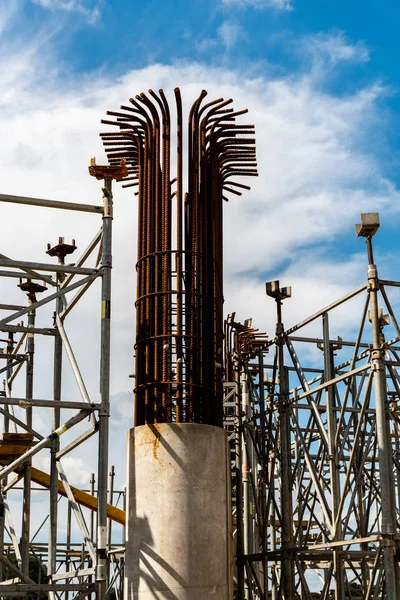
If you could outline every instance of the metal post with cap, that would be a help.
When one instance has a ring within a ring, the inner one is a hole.
[[[96,570],[97,596],[98,600],[104,600],[107,592],[107,492],[108,470],[108,447],[110,404],[109,400],[110,394],[109,388],[110,372],[110,346],[111,286],[112,252],[112,231],[113,209],[112,179],[121,180],[127,173],[124,158],[119,166],[106,166],[96,165],[95,159],[91,159],[89,174],[99,180],[104,180],[103,193],[103,201],[104,209],[103,213],[102,250],[100,270],[102,274],[101,305],[101,347],[100,370],[100,393],[101,405],[99,411],[98,468],[98,501],[97,524],[97,561]]]
[[[393,462],[390,432],[390,418],[388,410],[384,356],[381,342],[382,322],[383,313],[378,307],[378,293],[380,286],[377,268],[374,262],[372,240],[380,225],[378,212],[361,214],[361,224],[356,224],[356,235],[366,238],[368,261],[368,290],[370,302],[370,310],[369,315],[372,328],[372,335],[373,345],[371,359],[371,366],[373,374],[376,416],[376,433],[378,442],[379,480],[381,491],[381,532],[383,536],[383,552],[386,595],[387,600],[398,600],[400,596],[400,574],[395,552],[395,544],[396,522],[394,512]]]
[[[58,475],[56,454],[59,450],[59,438],[57,437],[52,443],[50,454],[50,482],[49,519],[48,576],[55,574],[57,569],[57,523],[58,501]],[[57,401],[61,401],[62,365],[62,340],[58,328],[56,328],[54,339],[53,394],[53,400]],[[53,246],[49,243],[47,246],[46,254],[52,257],[57,257],[59,265],[64,265],[66,256],[71,254],[76,250],[75,239],[71,244],[65,243],[64,237],[59,237],[58,243]],[[53,410],[53,416],[52,429],[57,430],[60,426],[60,408],[56,406]],[[57,322],[55,316],[61,314],[64,309],[64,296],[59,296],[56,300],[56,310],[54,315],[55,325]],[[65,278],[65,273],[57,272],[57,289],[59,289]],[[50,600],[55,599],[55,594],[52,592],[49,593]]]
[[[295,589],[294,564],[291,552],[293,545],[293,511],[292,488],[291,443],[290,422],[288,373],[284,363],[284,326],[282,320],[282,301],[291,297],[291,287],[280,287],[279,281],[266,282],[266,294],[275,299],[277,308],[277,316],[276,331],[278,360],[279,392],[278,408],[280,425],[279,444],[281,464],[281,503],[282,533],[281,537],[282,557],[281,595],[284,600],[295,600]]]
[[[23,492],[23,509],[21,533],[21,548],[22,570],[27,576],[29,573],[29,552],[31,497],[31,461],[29,460],[24,463],[23,472],[24,483]],[[27,334],[26,351],[26,399],[33,399],[33,377],[34,355],[35,348],[34,339],[34,333]],[[46,286],[28,279],[25,281],[20,280],[19,288],[27,294],[29,307],[36,302],[36,294],[47,290]],[[35,328],[36,311],[33,309],[28,312],[28,328]],[[32,428],[32,407],[26,407],[26,423],[28,427]]]

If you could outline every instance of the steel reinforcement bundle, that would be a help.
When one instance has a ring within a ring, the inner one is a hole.
[[[106,113],[116,119],[101,122],[115,126],[117,130],[100,134],[111,166],[123,163],[128,167],[124,187],[135,187],[138,198],[138,227],[135,368],[135,425],[169,422],[186,423],[200,423],[223,426],[223,201],[228,199],[228,194],[239,196],[250,187],[235,179],[257,174],[254,126],[237,123],[236,118],[248,110],[235,111],[230,107],[232,100],[218,99],[202,104],[207,92],[203,90],[190,109],[186,136],[184,131],[181,92],[176,87],[174,112],[176,116],[176,129],[171,137],[171,111],[163,91],[143,93],[129,100],[129,105]],[[175,172],[171,178],[171,162]]]

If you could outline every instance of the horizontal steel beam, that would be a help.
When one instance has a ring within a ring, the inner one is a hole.
[[[94,567],[88,567],[90,568],[72,570],[68,572],[60,573],[55,574],[51,576],[52,582],[71,579],[73,578],[84,577],[92,575],[96,572]]]
[[[46,263],[23,261],[0,258],[0,267],[9,267],[25,269],[41,270],[47,272],[69,273],[73,274],[90,275],[98,272],[98,269],[82,267],[77,267],[70,265],[63,265]],[[21,278],[25,277],[25,273],[20,273]],[[40,272],[35,274],[40,276]]]
[[[101,406],[100,403],[93,403],[69,401],[57,401],[41,399],[32,399],[8,397],[9,398],[3,397],[0,400],[0,404],[9,405],[14,405],[23,408],[39,407],[48,408],[73,409],[80,410],[87,410],[92,411],[97,409]]]
[[[0,194],[0,201],[10,203],[44,207],[90,213],[103,215],[103,206],[99,206],[69,202],[44,199],[4,194]]]
[[[327,388],[353,376],[354,376],[363,371],[371,369],[371,364],[368,363],[357,368],[333,379],[326,382],[294,398],[296,402],[300,400]]]
[[[4,332],[25,333],[45,335],[49,336],[53,336],[56,334],[56,330],[52,328],[35,328],[18,325],[14,326],[8,325],[0,325],[0,331]]]
[[[363,284],[351,292],[329,305],[297,324],[282,333],[282,338],[290,335],[294,332],[298,330],[307,325],[324,314],[337,307],[354,297],[363,291],[367,289],[367,284]],[[267,343],[268,347],[275,345],[278,340],[277,336]]]
[[[98,277],[102,275],[100,274],[102,273],[96,272],[72,284],[66,288],[58,291],[42,299],[23,309],[8,316],[0,321],[0,327],[32,311],[73,290],[85,284],[89,281]]]

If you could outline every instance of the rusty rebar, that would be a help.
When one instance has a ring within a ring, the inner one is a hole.
[[[232,179],[257,175],[254,130],[254,125],[236,124],[236,118],[248,111],[235,111],[229,107],[232,101],[221,98],[202,104],[207,93],[204,89],[192,106],[188,118],[186,162],[183,155],[184,147],[183,114],[180,90],[175,88],[176,131],[176,175],[171,181],[171,113],[164,91],[143,93],[129,100],[131,105],[106,113],[116,119],[101,122],[117,127],[117,131],[101,134],[110,165],[118,165],[122,158],[126,161],[127,175],[123,181],[125,187],[137,187],[138,205],[137,281],[135,366],[135,425],[165,422],[195,422],[222,426],[223,378],[223,214],[222,205],[228,194],[239,196],[250,187]],[[188,182],[187,193],[183,193],[184,180]]]

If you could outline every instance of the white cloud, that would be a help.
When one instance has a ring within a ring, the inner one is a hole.
[[[21,6],[20,0],[4,0],[2,3],[0,17],[0,35],[6,32],[13,22],[17,16]]]
[[[86,17],[90,24],[95,24],[99,19],[101,14],[100,7],[102,2],[95,3],[93,6],[93,1],[89,7],[88,3],[83,0],[32,0],[34,4],[53,11],[60,10],[68,12],[72,12],[79,13]]]
[[[91,472],[89,462],[90,456],[86,456],[84,461],[81,457],[67,456],[60,461],[64,470],[69,483],[74,486],[87,488],[89,484]],[[44,457],[43,459],[38,461],[40,468],[44,471],[48,473],[50,472],[50,457]],[[95,463],[95,454],[93,454],[92,458]]]
[[[250,7],[261,10],[262,9],[272,9],[280,11],[289,11],[293,10],[293,2],[290,0],[222,0],[222,4],[233,7]]]
[[[352,256],[345,260],[338,260],[334,257],[321,256],[315,249],[311,260],[308,252],[300,252],[297,258],[286,268],[282,269],[263,279],[251,274],[242,276],[240,286],[234,279],[225,286],[226,306],[227,313],[237,309],[237,318],[241,321],[249,317],[253,318],[253,325],[267,331],[271,338],[275,336],[276,313],[274,300],[266,296],[265,281],[279,279],[280,286],[292,286],[292,297],[284,302],[283,315],[286,330],[340,298],[363,283],[366,278],[365,258],[363,254]],[[332,312],[331,325],[332,335],[351,335],[353,328],[358,326],[357,319],[361,313],[361,295],[344,306]],[[307,334],[321,335],[320,324],[315,323],[307,328]]]
[[[335,65],[341,62],[352,62],[361,63],[370,61],[370,52],[364,42],[360,41],[353,43],[348,39],[342,31],[332,31],[328,33],[321,33],[305,36],[297,43],[300,50],[305,54],[310,56],[315,61],[323,64],[325,68],[329,65]]]
[[[242,120],[256,124],[260,178],[250,182],[253,189],[225,205],[225,311],[236,310],[240,319],[253,316],[254,325],[274,336],[274,303],[265,296],[264,280],[280,278],[282,285],[293,285],[293,298],[284,303],[285,324],[292,325],[364,281],[365,269],[360,240],[355,253],[346,260],[326,254],[326,245],[354,237],[353,224],[359,221],[359,213],[379,209],[382,222],[398,219],[399,191],[384,175],[373,144],[367,144],[380,113],[380,102],[386,91],[374,83],[341,97],[322,90],[316,70],[282,78],[246,77],[236,71],[193,64],[149,67],[127,73],[119,80],[95,75],[62,82],[45,46],[37,42],[8,53],[5,45],[0,56],[0,68],[7,78],[0,117],[3,144],[0,148],[0,192],[94,203],[101,199],[101,184],[87,176],[89,158],[96,154],[99,164],[105,159],[97,133],[105,128],[99,124],[107,109],[115,109],[140,90],[163,87],[171,99],[173,87],[180,84],[187,107],[203,87],[209,90],[210,99],[223,95],[234,98],[236,108],[249,107],[249,115]],[[136,230],[136,202],[131,191],[115,186],[112,367],[112,392],[130,389],[133,360]],[[43,261],[46,242],[53,242],[60,235],[76,239],[81,250],[92,237],[100,223],[96,218],[3,205],[1,252],[17,258]],[[98,288],[93,288],[93,297],[83,302],[77,319],[72,314],[67,329],[91,395],[98,394]],[[121,431],[131,425],[132,410],[131,397],[119,396],[113,400],[111,463],[116,462],[120,482],[125,476],[123,462],[125,438]],[[86,487],[91,469],[95,470],[95,438],[63,462],[72,483]],[[50,397],[52,346],[39,347],[36,357],[39,377],[35,384],[36,394]],[[356,325],[360,305],[353,303],[340,315],[340,325],[332,319],[332,335],[344,335]],[[12,293],[2,288],[3,301],[22,302],[22,293],[13,286]],[[75,386],[65,380],[65,397],[78,398]],[[324,54],[326,64],[343,62],[331,59],[332,49]],[[38,429],[47,435],[50,424],[37,422]]]
[[[214,52],[218,46],[223,46],[226,53],[229,53],[232,48],[241,40],[245,39],[246,34],[243,28],[235,21],[224,21],[217,30],[217,36],[213,38],[209,37],[196,42],[196,48],[198,52],[205,53]]]
[[[127,73],[117,81],[98,76],[62,83],[43,57],[27,47],[13,58],[20,66],[20,73],[34,73],[41,79],[43,67],[51,75],[44,86],[37,87],[32,79],[15,76],[8,83],[9,95],[4,98],[0,121],[3,137],[9,142],[0,148],[2,192],[97,203],[100,199],[100,186],[86,174],[90,156],[96,155],[100,163],[104,160],[98,133],[105,128],[99,124],[107,109],[115,109],[132,95],[145,89],[163,87],[170,98],[172,89],[179,84],[187,106],[203,87],[209,90],[210,98],[222,96],[234,98],[236,108],[249,107],[249,115],[242,120],[256,124],[260,177],[249,182],[253,189],[225,205],[225,296],[229,310],[246,310],[258,284],[264,298],[265,273],[277,272],[283,262],[291,262],[296,267],[299,250],[332,241],[346,229],[353,236],[352,226],[366,210],[382,210],[382,220],[399,207],[399,191],[383,175],[377,158],[365,144],[370,125],[376,121],[384,89],[374,84],[346,96],[337,97],[321,90],[313,73],[277,79],[247,78],[233,71],[193,64],[174,66],[156,65]],[[115,235],[112,391],[130,389],[134,332],[134,268],[136,247],[135,200],[130,190],[123,191],[116,184]],[[14,231],[8,228],[3,232],[1,252],[19,257],[29,256],[42,260],[45,243],[61,235],[76,239],[81,249],[89,242],[99,224],[89,216],[85,218],[19,208],[5,205],[2,219],[18,219],[18,237],[25,241],[16,248]],[[89,337],[95,349],[98,338],[97,315],[89,298],[81,307],[85,318],[85,328],[77,326],[72,314],[68,330],[90,390],[95,395],[98,391],[98,376],[93,367],[94,359],[86,351]],[[303,285],[305,306],[307,297],[316,298],[315,289]],[[325,265],[324,254],[312,258]],[[231,291],[241,286],[241,296],[234,296]],[[76,394],[76,386],[71,384],[68,397]],[[94,286],[92,299],[97,302],[97,290]],[[5,55],[0,61],[5,65],[10,58]],[[304,259],[301,266],[303,273],[306,268]],[[243,279],[245,272],[253,274]]]
[[[205,38],[200,41],[196,43],[196,49],[200,52],[208,52],[214,50],[218,44],[218,40],[215,38]]]
[[[244,32],[241,26],[234,22],[224,22],[218,29],[218,35],[225,47],[226,51],[230,51],[235,44],[244,36]]]

